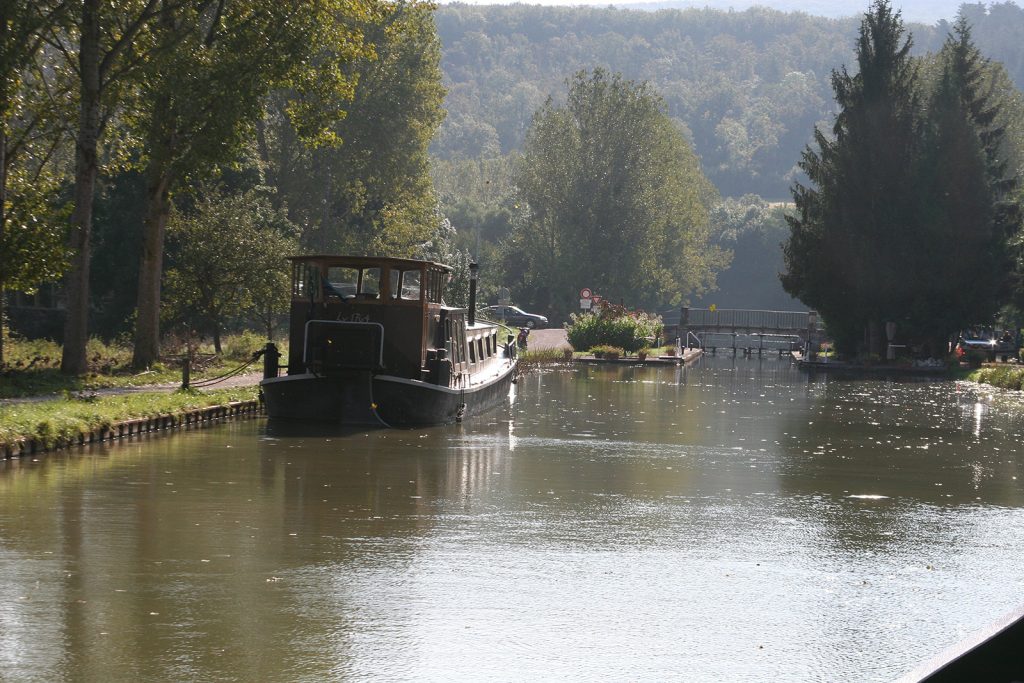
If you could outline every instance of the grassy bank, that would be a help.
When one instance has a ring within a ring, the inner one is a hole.
[[[519,351],[519,370],[521,373],[530,371],[541,367],[565,362],[564,351],[559,348],[550,348],[546,349]]]
[[[1024,385],[1024,367],[1013,365],[993,365],[971,370],[967,375],[967,379],[978,383],[991,385],[1000,388],[1015,390],[1021,390]]]
[[[256,386],[203,392],[193,391],[180,391],[172,393],[144,393],[91,398],[69,396],[60,400],[12,403],[0,406],[0,444],[11,443],[21,440],[35,439],[48,448],[59,442],[76,438],[79,434],[109,427],[116,423],[132,419],[179,413],[205,407],[255,399],[257,395]]]
[[[149,384],[180,382],[182,377],[181,360],[185,354],[185,348],[180,344],[168,344],[164,358],[146,371],[138,373],[131,370],[132,349],[124,344],[105,344],[97,340],[90,340],[87,349],[89,372],[82,377],[69,377],[60,373],[61,346],[48,340],[25,340],[12,338],[5,340],[4,351],[6,363],[0,368],[0,398],[10,398],[76,392],[102,388],[143,386]],[[225,337],[220,355],[215,355],[210,344],[199,345],[194,352],[195,361],[191,374],[193,380],[218,376],[250,360],[253,353],[264,346],[267,340],[253,332]],[[252,366],[257,370],[261,367],[258,361]]]

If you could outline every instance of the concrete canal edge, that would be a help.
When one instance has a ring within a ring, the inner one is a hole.
[[[231,419],[255,417],[263,414],[263,406],[258,399],[239,401],[221,405],[211,406],[175,413],[126,420],[88,432],[80,432],[76,437],[60,440],[49,446],[37,439],[28,439],[0,444],[0,453],[6,459],[38,454],[84,445],[118,441],[156,432],[167,432],[174,429],[204,427]]]

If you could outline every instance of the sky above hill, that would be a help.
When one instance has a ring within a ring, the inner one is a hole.
[[[756,6],[765,6],[782,11],[800,11],[812,15],[836,18],[863,15],[870,5],[870,0],[660,0],[641,2],[633,0],[621,0],[613,2],[570,0],[531,0],[522,4],[570,6],[586,5],[603,7],[612,6],[630,9],[652,10],[671,8],[708,8],[726,11],[730,9],[740,11]],[[953,20],[960,5],[965,0],[895,0],[892,6],[901,11],[905,21],[933,24],[941,19]],[[486,5],[491,4],[512,4],[513,0],[459,0],[468,4]]]

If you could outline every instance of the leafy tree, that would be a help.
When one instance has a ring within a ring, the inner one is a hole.
[[[73,254],[70,268],[65,278],[65,288],[68,299],[61,367],[64,374],[82,374],[87,370],[86,347],[88,335],[89,292],[94,199],[100,164],[99,145],[109,119],[125,96],[126,86],[149,54],[149,45],[139,39],[140,31],[176,4],[157,0],[125,0],[119,3],[105,3],[100,0],[81,0],[69,17],[75,24],[73,31],[54,31],[51,40],[69,60],[68,66],[77,74],[78,118],[75,134],[74,183],[68,245]],[[180,0],[194,4],[210,4],[213,0]]]
[[[513,227],[521,212],[512,181],[513,160],[511,156],[481,159],[433,160],[431,168],[441,213],[450,221],[454,234],[454,242],[461,249],[468,251],[480,266],[478,289],[480,302],[496,300],[497,290],[503,285],[499,244],[513,232]]]
[[[440,48],[432,18],[432,7],[422,2],[398,2],[381,4],[381,21],[356,23],[374,54],[357,59],[350,68],[357,85],[345,117],[333,123],[329,130],[339,144],[309,145],[286,115],[291,93],[283,92],[275,98],[260,140],[261,154],[268,166],[268,180],[277,186],[294,222],[301,227],[303,247],[315,251],[358,253],[411,254],[417,245],[428,238],[437,221],[426,148],[443,116],[441,76],[439,68]]]
[[[200,198],[188,215],[173,210],[168,225],[173,248],[174,261],[166,276],[167,317],[212,334],[216,353],[221,353],[221,334],[226,325],[254,311],[262,318],[269,335],[273,333],[273,321],[290,299],[287,264],[283,256],[297,251],[296,231],[283,210],[274,209],[268,197],[256,190],[239,195],[223,196],[215,192]]]
[[[59,276],[64,266],[63,235],[52,209],[56,179],[50,160],[61,137],[59,127],[36,95],[46,91],[46,71],[38,66],[46,34],[61,21],[70,4],[70,0],[4,0],[0,5],[0,256],[0,365],[3,365],[3,342],[5,289],[31,290],[41,282]]]
[[[646,306],[681,302],[685,297],[714,285],[714,271],[726,264],[726,254],[709,244],[708,207],[715,193],[700,171],[699,163],[675,124],[664,113],[664,104],[646,83],[638,85],[599,69],[590,74],[579,72],[569,84],[568,104],[559,108],[550,101],[536,114],[514,179],[529,213],[506,246],[506,272],[522,278],[513,291],[531,305],[558,317],[568,314],[578,288],[589,285],[612,299],[627,298],[631,305]]]
[[[159,355],[159,315],[164,235],[173,193],[180,181],[208,173],[236,156],[239,146],[263,112],[262,102],[271,89],[309,78],[301,72],[316,68],[320,75],[316,99],[330,94],[334,116],[342,115],[355,79],[345,71],[345,66],[365,51],[360,34],[350,26],[356,19],[370,25],[374,19],[368,2],[341,2],[337,0],[250,0],[209,6],[203,3],[171,5],[151,27],[148,36],[158,49],[140,86],[143,109],[137,125],[144,140],[146,191],[145,236],[140,263],[136,328],[133,363],[137,370],[149,366]]]
[[[789,218],[791,234],[784,248],[786,271],[781,277],[785,290],[822,314],[841,351],[854,352],[867,332],[870,353],[879,353],[883,323],[901,319],[909,305],[907,260],[920,246],[922,237],[915,219],[917,204],[913,178],[920,146],[916,68],[909,55],[911,44],[898,13],[894,13],[887,0],[876,0],[862,22],[857,47],[858,73],[850,74],[845,67],[832,73],[833,88],[840,111],[835,120],[832,140],[815,128],[816,152],[808,146],[800,164],[811,185],[796,184],[793,191],[797,214]]]
[[[755,195],[748,195],[738,198],[726,198],[713,208],[710,217],[715,244],[734,254],[729,267],[717,275],[717,288],[692,302],[698,306],[716,305],[720,308],[744,308],[774,310],[793,310],[800,305],[782,289],[778,276],[784,267],[781,245],[789,235],[784,206],[770,203]]]

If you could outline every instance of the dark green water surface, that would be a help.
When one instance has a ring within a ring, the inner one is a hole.
[[[811,379],[782,360],[708,358],[691,368],[584,367],[527,376],[517,386],[511,407],[463,425],[414,431],[298,430],[256,420],[0,465],[0,681],[849,681],[890,680],[1024,602],[1024,400],[965,384]]]

